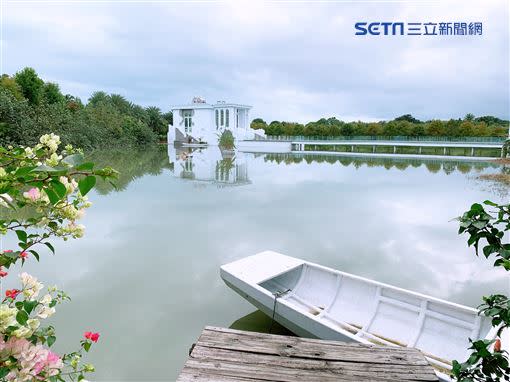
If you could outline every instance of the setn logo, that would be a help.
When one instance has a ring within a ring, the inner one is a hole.
[[[364,22],[357,22],[355,25],[356,35],[368,35],[366,34],[375,35],[404,35],[404,22],[374,22],[370,23]]]
[[[415,36],[483,36],[483,26],[482,22],[369,22],[358,22],[354,25],[356,30],[355,35],[362,36],[369,35],[380,36],[378,35],[391,36],[400,36],[404,35]]]

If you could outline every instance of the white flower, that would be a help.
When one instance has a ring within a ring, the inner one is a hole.
[[[69,178],[65,176],[61,176],[59,179],[62,184],[66,187],[67,193],[68,195],[73,193],[78,186],[78,184],[75,179],[71,179],[69,182]]]
[[[7,174],[7,173],[3,167],[0,167],[0,178],[2,178],[6,176]]]
[[[5,304],[1,304],[0,307],[0,332],[4,333],[7,327],[14,325],[16,321],[15,317],[17,313],[17,309],[15,308],[11,308]]]
[[[13,335],[19,338],[26,338],[31,336],[33,332],[30,328],[29,328],[22,326],[12,332]]]
[[[37,317],[44,319],[45,319],[52,316],[55,312],[56,311],[55,308],[50,308],[46,306],[40,306],[40,307],[38,310]]]
[[[43,287],[43,284],[39,283],[36,278],[24,272],[19,276],[23,287],[23,292],[24,296],[30,300],[36,299],[40,291]]]
[[[7,203],[11,203],[13,200],[11,196],[5,193],[4,194],[0,194],[0,206],[2,206],[8,208],[9,208],[9,204]]]
[[[60,137],[52,133],[51,134],[47,134],[40,137],[40,142],[42,145],[47,147],[52,153],[56,152],[60,143]]]
[[[32,158],[34,155],[33,149],[29,147],[24,148],[25,154],[28,158]]]
[[[50,157],[51,158],[46,159],[45,163],[49,166],[57,166],[59,162],[62,158],[62,156],[55,153],[52,153]]]
[[[38,329],[40,325],[40,321],[37,319],[30,319],[28,320],[27,321],[27,326],[33,331],[37,330]]]
[[[48,305],[50,304],[52,300],[52,296],[50,294],[46,294],[40,301],[40,303],[44,305]]]

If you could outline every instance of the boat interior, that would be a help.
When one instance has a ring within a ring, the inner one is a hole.
[[[479,316],[475,310],[425,296],[355,276],[308,264],[304,264],[259,284],[279,299],[283,299],[296,310],[310,314],[317,320],[337,330],[349,333],[361,342],[392,346],[415,347],[423,352],[431,364],[441,371],[447,372],[451,367],[451,359],[463,360],[467,357],[469,344],[468,338],[485,338],[492,326],[487,318]]]

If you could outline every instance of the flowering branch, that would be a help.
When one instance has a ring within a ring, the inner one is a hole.
[[[85,227],[77,222],[91,205],[86,195],[95,186],[97,177],[110,181],[116,178],[117,172],[109,167],[98,169],[90,162],[86,162],[82,152],[69,145],[59,152],[60,138],[53,134],[43,135],[36,147],[0,147],[0,235],[15,234],[18,240],[18,249],[0,250],[0,280],[10,274],[6,271],[19,260],[23,265],[31,254],[39,261],[39,253],[35,250],[41,243],[54,253],[54,246],[48,241],[57,236],[64,240],[83,237]],[[48,288],[43,297],[38,298],[43,285],[33,276],[23,272],[20,276],[21,288],[7,290],[0,306],[0,381],[64,381],[65,377],[79,381],[84,380],[84,374],[95,371],[91,364],[81,364],[82,352],[88,352],[92,344],[98,341],[99,333],[85,332],[78,351],[60,356],[49,350],[56,340],[55,329],[51,326],[42,326],[41,321],[54,315],[56,305],[71,299],[68,295],[54,287]]]

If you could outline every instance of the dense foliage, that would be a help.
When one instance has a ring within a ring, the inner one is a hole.
[[[85,227],[77,222],[91,205],[86,196],[96,183],[96,176],[108,181],[117,177],[116,171],[109,167],[98,168],[91,162],[86,161],[81,151],[68,145],[61,151],[59,137],[53,134],[43,135],[34,147],[0,147],[0,235],[11,235],[18,239],[17,248],[0,249],[0,281],[9,275],[8,269],[18,262],[39,260],[41,247],[54,251],[51,239],[57,237],[64,239],[83,237]],[[52,316],[57,305],[69,299],[68,295],[54,287],[48,288],[40,298],[44,286],[35,277],[23,272],[19,277],[20,289],[8,289],[0,303],[0,380],[5,381],[77,381],[84,380],[84,374],[94,371],[94,366],[80,362],[82,357],[99,338],[99,333],[86,331],[77,351],[61,355],[55,353],[50,349],[57,339],[55,329],[50,325],[43,325],[42,321]],[[37,81],[27,81],[33,85],[38,85]]]
[[[444,136],[457,137],[480,136],[508,136],[509,122],[492,116],[487,116],[475,118],[472,114],[466,115],[464,119],[434,120],[423,122],[408,114],[396,118],[391,121],[369,122],[347,122],[341,121],[334,117],[327,119],[323,118],[315,122],[310,122],[304,125],[299,123],[273,121],[268,124],[263,120],[259,118],[254,119],[250,126],[254,129],[263,129],[266,134],[270,136],[385,136]]]
[[[494,266],[510,271],[510,243],[504,242],[506,232],[510,231],[510,204],[501,205],[488,201],[483,203],[494,211],[487,211],[483,205],[477,203],[472,205],[470,210],[466,212],[459,219],[460,223],[459,234],[467,233],[469,235],[468,246],[474,246],[477,256],[483,243],[482,252],[487,259],[492,256],[495,260]],[[458,381],[472,382],[474,381],[495,382],[503,380],[510,381],[510,369],[507,351],[501,348],[501,340],[497,338],[493,340],[481,340],[471,341],[471,348],[472,352],[468,360],[463,363],[454,360],[452,374]],[[482,298],[484,303],[479,306],[480,314],[490,317],[493,327],[497,328],[496,335],[500,336],[503,331],[510,329],[510,298],[504,295],[498,294]]]
[[[221,149],[230,150],[234,149],[235,147],[235,139],[231,130],[227,129],[225,129],[222,133],[218,135],[218,144]]]
[[[87,149],[99,147],[124,146],[136,146],[150,144],[164,137],[172,117],[170,113],[163,114],[158,107],[149,107],[145,108],[127,101],[123,96],[116,94],[107,94],[103,92],[95,92],[85,105],[78,97],[62,94],[58,85],[50,82],[44,82],[32,68],[25,68],[13,76],[3,75],[0,79],[0,144],[35,145],[41,135],[52,133],[59,135],[64,145],[71,144]]]

